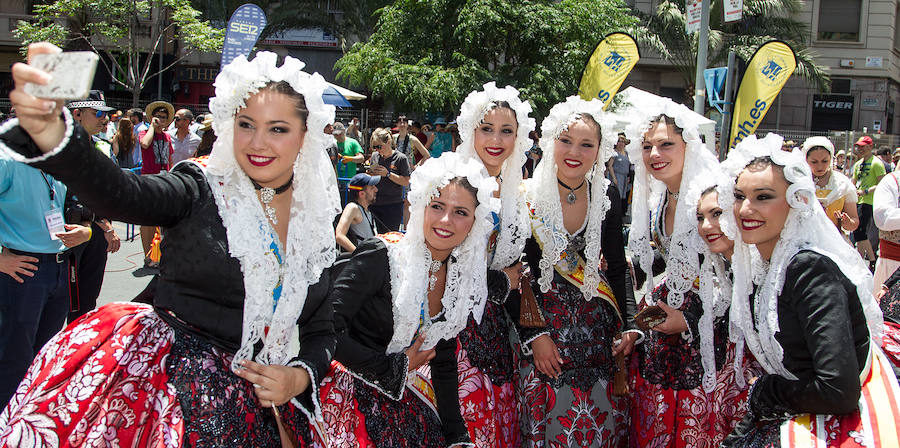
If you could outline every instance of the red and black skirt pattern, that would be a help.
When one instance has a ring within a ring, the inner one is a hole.
[[[510,338],[509,322],[502,306],[487,300],[481,323],[477,324],[471,316],[465,329],[460,333],[457,354],[459,382],[459,400],[462,417],[466,423],[471,441],[479,448],[516,447],[521,446],[521,433],[519,425],[518,392],[516,361]]]
[[[354,376],[340,362],[332,361],[329,372],[320,385],[321,408],[324,420],[324,443],[315,443],[316,447],[323,446],[327,448],[378,448],[382,447],[401,448],[414,448],[427,447],[442,448],[446,446],[435,404],[434,393],[429,380],[430,374],[425,366],[409,374],[408,381],[401,399],[393,400],[384,393],[366,382]]]
[[[688,447],[709,448],[718,447],[722,441],[742,419],[746,413],[746,407],[749,379],[761,373],[761,369],[751,356],[742,353],[742,373],[744,386],[739,386],[734,366],[735,354],[734,344],[727,342],[727,318],[715,323],[713,334],[714,356],[717,370],[715,390],[707,393],[702,386],[703,369],[699,347],[701,338],[697,334],[689,342],[679,334],[669,335],[650,330],[643,344],[638,346],[632,359],[629,376],[632,380],[632,399],[629,444],[633,447],[664,447],[675,448]],[[685,295],[681,309],[686,315],[699,316],[703,313],[701,300],[695,290],[690,290]],[[668,293],[666,285],[662,284],[652,292],[657,301],[666,300]],[[642,301],[641,308],[647,304]]]
[[[629,399],[613,395],[614,359],[612,355],[613,340],[621,325],[615,309],[608,302],[601,300],[585,300],[580,289],[556,275],[548,293],[540,294],[537,298],[548,324],[549,335],[556,344],[563,362],[561,366],[562,372],[558,378],[550,378],[537,370],[530,356],[522,361],[521,413],[525,447],[569,448],[598,447],[620,447],[627,436]]]
[[[722,441],[742,419],[746,413],[746,406],[749,377],[760,370],[751,356],[745,356],[743,363],[744,387],[737,386],[736,373],[733,367],[735,352],[733,344],[728,344],[725,366],[717,372],[715,389],[707,394],[701,386],[689,389],[675,389],[650,381],[639,373],[639,361],[637,356],[633,356],[631,370],[632,386],[631,429],[628,444],[633,447],[688,447],[711,448],[718,447]]]
[[[160,448],[223,446],[280,446],[281,442],[272,410],[260,405],[250,383],[230,371],[231,354],[216,349],[204,339],[177,331],[162,320],[150,306],[136,303],[113,303],[86,314],[57,335],[40,351],[9,404],[0,415],[0,447],[134,446]],[[288,403],[280,407],[284,421],[300,437],[299,446],[309,446],[311,437],[309,425],[304,414]]]

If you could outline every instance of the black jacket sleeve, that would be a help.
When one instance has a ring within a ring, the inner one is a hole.
[[[373,310],[383,318],[366,324],[377,328],[379,333],[388,335],[392,334],[393,324],[390,302],[379,303],[374,299],[386,289],[390,292],[389,263],[384,243],[376,239],[369,239],[359,245],[352,257],[336,280],[331,293],[335,313],[334,321],[337,344],[335,359],[340,362],[353,373],[394,400],[401,400],[406,382],[408,359],[404,353],[385,354],[383,349],[376,348],[374,342],[360,340],[362,336],[355,333],[351,327],[363,308],[380,306],[387,309]]]
[[[470,439],[466,425],[461,416],[458,394],[458,365],[456,356],[457,338],[449,340],[441,340],[435,347],[435,357],[430,361],[432,380],[436,398],[438,411],[442,424],[442,429],[448,446],[459,443],[469,443]]]
[[[823,256],[805,256],[800,252],[788,266],[785,284],[779,300],[779,314],[783,307],[793,308],[798,321],[789,328],[782,328],[783,332],[796,331],[801,332],[812,365],[811,373],[798,375],[798,380],[790,380],[778,375],[768,374],[759,378],[752,388],[750,399],[750,410],[757,419],[775,419],[798,413],[846,414],[856,410],[861,391],[859,376],[861,369],[855,352],[848,353],[848,349],[856,347],[849,309],[850,297],[839,279],[844,278],[835,264]]]
[[[637,306],[634,299],[631,277],[625,255],[622,219],[623,214],[618,191],[614,185],[610,185],[607,190],[607,195],[611,205],[603,222],[601,240],[602,253],[607,263],[606,277],[615,296],[620,311],[623,315],[623,331],[637,329],[633,317],[637,312]]]
[[[500,270],[488,269],[487,274],[488,300],[501,305],[505,303],[511,293],[509,281],[505,273]]]
[[[317,297],[308,296],[304,308],[298,321],[300,352],[290,364],[302,366],[310,375],[310,386],[296,399],[309,410],[319,408],[315,403],[319,401],[318,384],[328,372],[331,359],[335,349],[336,341],[333,320],[334,315],[332,303],[328,296],[329,274],[327,270],[321,274],[318,284],[310,287],[310,294],[316,289]]]
[[[171,227],[190,213],[192,204],[199,197],[199,188],[195,177],[183,172],[162,173],[158,175],[139,176],[127,170],[122,170],[110,159],[95,149],[92,140],[80,125],[75,124],[72,135],[66,146],[57,154],[43,161],[35,162],[31,165],[46,172],[62,182],[88,207],[96,214],[110,219],[135,224]],[[4,135],[3,140],[29,158],[42,155],[39,150],[27,134],[19,127]]]

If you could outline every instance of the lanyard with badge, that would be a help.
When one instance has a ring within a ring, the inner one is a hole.
[[[56,193],[51,183],[48,179],[45,173],[41,172],[41,175],[48,187],[50,203],[50,210],[44,213],[45,221],[48,229],[49,235],[52,240],[59,240],[56,234],[65,232],[64,221],[62,211],[58,209],[54,201]]]

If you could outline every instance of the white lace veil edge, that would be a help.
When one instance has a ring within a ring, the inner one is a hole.
[[[701,300],[703,313],[698,322],[701,362],[704,369],[702,384],[705,391],[712,392],[716,386],[715,341],[715,320],[725,315],[731,303],[732,283],[723,257],[710,251],[709,246],[698,233],[694,234],[695,244],[703,258],[700,268],[698,293]],[[727,226],[723,221],[728,218],[724,215],[732,210],[727,204],[723,207],[720,187],[730,181],[720,172],[715,172],[708,176],[703,176],[693,179],[684,196],[685,203],[693,210],[697,210],[704,191],[714,187],[717,194],[717,202],[723,213],[719,219],[720,227]],[[744,387],[744,376],[740,372],[736,377],[739,386]]]
[[[531,117],[532,107],[528,102],[520,100],[518,90],[510,85],[499,89],[494,81],[483,85],[483,89],[471,92],[463,102],[457,120],[461,141],[456,153],[464,157],[480,160],[474,148],[474,133],[487,112],[491,110],[500,102],[508,102],[515,114],[518,125],[514,150],[501,167],[502,184],[500,188],[501,203],[499,212],[501,227],[490,268],[499,270],[514,264],[519,258],[524,248],[525,241],[530,234],[527,210],[521,185],[523,180],[522,167],[526,160],[526,152],[533,146],[528,134],[535,129],[535,120]]]
[[[734,181],[751,160],[768,155],[776,165],[781,166],[788,183],[787,200],[791,207],[781,236],[768,263],[764,262],[755,246],[744,243],[739,234],[735,239],[735,252],[732,265],[734,281],[730,319],[732,330],[732,340],[740,344],[746,343],[760,364],[767,372],[781,375],[789,379],[797,378],[783,365],[783,349],[775,338],[779,328],[777,306],[778,298],[784,285],[786,268],[799,250],[810,250],[829,257],[854,285],[865,315],[870,336],[880,346],[883,334],[883,315],[872,294],[872,276],[864,262],[855,250],[847,244],[837,229],[827,217],[817,200],[810,170],[800,151],[789,153],[781,150],[783,137],[771,133],[763,139],[749,136],[732,150],[722,167],[729,177],[732,197]],[[756,306],[752,308],[750,303],[753,284],[757,285]]]
[[[394,331],[386,353],[399,353],[406,349],[415,338],[423,308],[427,302],[427,292],[431,255],[425,243],[424,226],[425,208],[453,178],[464,177],[477,191],[478,206],[475,211],[475,220],[470,232],[463,242],[452,251],[453,262],[447,264],[446,284],[442,300],[444,320],[426,322],[423,330],[426,335],[423,349],[433,348],[440,340],[453,338],[466,326],[469,314],[480,322],[487,295],[487,241],[493,229],[492,214],[499,209],[499,200],[492,197],[498,186],[479,161],[465,158],[453,153],[447,153],[438,158],[429,159],[413,172],[408,197],[410,204],[410,216],[405,236],[397,244],[387,244],[391,275]]]
[[[630,141],[626,148],[630,159],[634,161],[635,173],[632,201],[632,224],[629,236],[628,247],[639,260],[641,269],[648,274],[647,293],[653,290],[652,270],[653,252],[651,248],[652,211],[659,207],[666,193],[665,185],[651,176],[643,162],[643,137],[650,128],[652,120],[663,114],[675,120],[675,125],[682,129],[682,136],[686,143],[685,160],[679,193],[686,193],[694,179],[713,176],[720,171],[718,160],[702,141],[699,127],[706,118],[667,98],[661,98],[656,102],[637,105],[622,113],[630,117],[630,123],[626,128],[626,136]],[[676,206],[675,219],[666,258],[666,271],[665,282],[669,291],[667,303],[677,309],[683,304],[683,296],[692,286],[700,271],[699,254],[696,220],[696,209],[680,200]],[[653,299],[649,293],[644,295],[646,301],[652,305]]]
[[[606,162],[614,153],[614,147],[618,139],[615,116],[603,110],[603,103],[598,100],[586,101],[577,96],[570,96],[564,102],[554,105],[541,125],[542,135],[540,143],[544,155],[533,176],[526,184],[526,198],[536,217],[544,223],[539,229],[540,235],[536,235],[543,244],[540,266],[541,276],[537,279],[542,292],[548,292],[553,277],[554,267],[568,244],[567,232],[564,227],[562,209],[557,184],[557,166],[555,158],[555,143],[560,134],[584,114],[590,114],[600,126],[601,138],[597,158],[585,177],[591,184],[590,199],[587,216],[585,258],[586,266],[599,266],[601,249],[602,224],[611,205],[606,193],[610,183],[606,176]],[[584,281],[580,289],[587,301],[597,295],[596,290],[600,281],[600,274],[595,270],[586,268]]]
[[[297,353],[289,353],[289,346],[305,303],[309,286],[317,282],[324,270],[334,262],[334,234],[331,224],[334,216],[340,211],[336,180],[325,150],[327,140],[323,130],[326,124],[334,121],[334,107],[323,103],[322,96],[327,84],[320,75],[303,73],[303,62],[287,56],[281,66],[277,66],[277,54],[260,51],[251,62],[241,55],[222,69],[215,81],[216,96],[210,100],[210,109],[214,118],[214,129],[218,137],[209,160],[207,175],[226,231],[230,254],[241,262],[245,291],[241,346],[234,356],[233,365],[237,366],[240,360],[253,358],[255,344],[262,340],[263,348],[254,358],[261,363],[286,365]],[[236,162],[233,145],[234,117],[236,112],[245,105],[245,101],[268,83],[284,81],[303,96],[308,110],[304,143],[294,164],[294,178],[288,237],[284,245],[281,267],[270,248],[275,238],[249,178]],[[273,310],[273,291],[279,281],[278,274],[280,269],[284,271],[280,298]]]

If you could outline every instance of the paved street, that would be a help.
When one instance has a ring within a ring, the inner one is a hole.
[[[143,260],[142,249],[139,236],[135,237],[133,241],[125,241],[126,227],[125,223],[115,222],[114,226],[118,235],[122,238],[122,245],[119,251],[109,255],[104,280],[98,301],[98,306],[115,301],[130,301],[145,288],[152,277],[158,271],[143,269]]]

